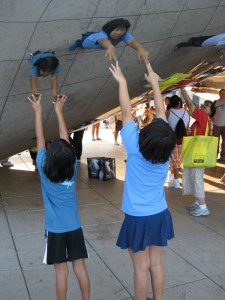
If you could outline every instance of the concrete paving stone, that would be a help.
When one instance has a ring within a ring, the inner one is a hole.
[[[19,268],[19,264],[16,252],[12,239],[12,237],[8,235],[1,235],[0,242],[0,270],[6,270],[10,269]],[[1,288],[0,290],[1,292]],[[0,298],[1,300],[1,296]]]
[[[222,274],[215,276],[209,278],[216,283],[222,288],[225,290],[225,273],[223,274]]]
[[[0,296],[1,300],[30,300],[25,284],[24,279],[21,273],[21,269],[15,269],[11,270],[5,270],[0,272]]]
[[[116,253],[120,254],[121,252],[120,248],[117,247],[116,244],[117,239],[122,222],[122,221],[117,222],[108,224],[99,224],[95,226],[85,226],[83,227],[84,235],[88,242],[98,254],[98,255],[102,256],[104,254],[108,254],[110,255]]]
[[[204,279],[202,280],[179,286],[176,286],[172,288],[166,289],[164,294],[164,298],[168,300],[220,300],[224,300],[225,298],[225,291],[222,289],[217,285],[208,279]]]
[[[42,209],[38,210],[24,211],[12,212],[8,212],[8,218],[11,230],[14,235],[17,234],[24,234],[29,233],[42,232],[44,227],[44,211],[45,210]]]
[[[85,181],[84,180],[80,180],[79,176],[78,174],[77,183],[77,191],[78,189],[81,190],[85,190],[89,189],[89,187]]]
[[[173,223],[174,227],[175,237],[172,241],[174,241],[196,237],[210,234],[214,233],[214,231],[207,227],[196,221],[196,219],[190,218],[190,217],[186,211],[186,215],[172,208],[170,208],[171,216],[172,214]]]
[[[107,200],[91,189],[84,189],[86,190],[80,189],[78,187],[77,191],[77,195],[78,203],[79,205],[98,204],[107,204],[108,202]]]
[[[225,225],[225,220],[224,216],[225,212],[225,206],[221,206],[219,203],[216,207],[212,206],[211,208],[210,202],[208,206],[211,214],[207,217],[206,218],[202,217],[199,217],[197,221],[202,224],[209,228],[218,233],[222,233],[224,231]]]
[[[20,211],[25,211],[38,210],[43,209],[43,202],[42,197],[41,195],[29,196],[31,195],[27,196],[22,196],[18,197],[4,198],[4,205],[5,209],[7,212]]]
[[[88,225],[94,225],[106,223],[110,223],[118,221],[120,221],[124,218],[122,212],[114,207],[110,204],[97,204],[95,205],[91,205],[81,206],[79,207],[81,220],[83,226]]]
[[[8,236],[10,233],[11,235],[8,223],[5,212],[4,211],[0,205],[0,236],[2,237],[4,235]]]
[[[217,234],[210,234],[212,235],[200,236],[193,238],[186,239],[179,241],[174,241],[170,243],[170,248],[181,257],[198,270],[207,276],[212,276],[224,273],[225,267],[225,255],[224,257],[225,249],[225,238],[224,238]]]
[[[200,280],[204,278],[206,278],[206,276],[199,271],[194,265],[192,265],[184,258],[178,253],[178,254],[172,250],[170,248],[171,242],[169,242],[169,246],[165,248],[165,250],[163,256],[163,260],[165,275],[165,288],[181,285]]]
[[[45,240],[44,231],[36,233],[28,234],[15,235],[14,238],[15,245],[16,249],[22,268],[25,269],[29,267],[41,265],[42,264],[45,251],[45,247],[46,243]]]

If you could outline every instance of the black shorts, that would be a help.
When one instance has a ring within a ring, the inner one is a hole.
[[[61,263],[69,261],[75,261],[73,260],[88,258],[88,255],[84,239],[82,228],[78,228],[80,229],[63,233],[57,233],[47,232],[46,243],[46,247],[45,254],[43,262],[47,264]]]
[[[117,132],[121,130],[122,128],[122,120],[117,120],[116,123],[115,129]]]

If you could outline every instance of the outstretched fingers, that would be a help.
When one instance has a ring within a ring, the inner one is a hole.
[[[39,94],[33,94],[29,96],[28,99],[32,104],[34,104],[41,101],[41,96],[43,95]]]
[[[56,104],[60,102],[62,103],[63,101],[63,103],[67,100],[67,96],[65,95],[57,95],[53,102],[53,104]]]

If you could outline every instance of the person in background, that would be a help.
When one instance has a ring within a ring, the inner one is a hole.
[[[188,130],[189,120],[189,115],[187,111],[183,108],[180,105],[180,101],[182,104],[182,101],[180,97],[176,95],[174,95],[170,97],[170,104],[171,108],[170,109],[166,111],[166,116],[168,120],[168,122],[173,131],[175,132],[175,129],[180,118],[184,119],[183,120],[187,131]],[[181,155],[182,139],[178,140],[177,140],[176,144],[171,156],[170,167],[170,172],[174,175],[174,179],[173,180],[169,182],[169,187],[179,189],[180,187],[180,183],[178,177],[178,172],[181,168]]]
[[[219,92],[219,96],[220,98],[218,100],[214,101],[214,105],[216,110],[212,120],[213,122],[213,135],[219,138],[220,140],[220,136],[222,138],[221,147],[220,151],[218,146],[218,152],[220,152],[220,156],[221,157],[217,160],[220,162],[225,162],[225,89],[221,89]]]
[[[174,237],[172,218],[168,209],[164,191],[164,185],[168,171],[169,159],[176,142],[176,137],[166,120],[164,105],[158,83],[158,75],[154,73],[149,63],[146,64],[148,75],[145,75],[145,79],[150,83],[153,89],[157,118],[148,125],[138,132],[138,128],[133,120],[131,109],[131,105],[126,80],[120,69],[118,61],[115,66],[111,65],[110,70],[119,85],[119,98],[122,115],[123,126],[121,134],[127,154],[125,183],[122,204],[122,210],[125,216],[116,245],[123,249],[127,249],[133,262],[135,299],[140,300],[146,300],[149,292],[149,271],[151,278],[153,295],[153,299],[163,300],[164,278],[164,274],[162,258],[163,251],[163,247],[167,245],[167,240]]]
[[[186,42],[182,42],[176,45],[175,50],[177,50],[183,47],[201,47],[205,48],[215,46],[225,46],[225,33],[222,33],[222,34],[211,36],[200,36],[191,38],[187,41]]]
[[[76,131],[73,133],[72,141],[71,141],[74,147],[76,156],[78,162],[80,162],[83,148],[83,146],[82,142],[85,129],[81,129]]]
[[[204,183],[204,177],[203,177],[205,169],[204,167],[195,168],[183,168],[182,185],[183,189],[182,191],[183,195],[193,195],[196,199],[194,203],[191,204],[186,207],[189,211],[189,214],[196,217],[203,216],[207,216],[211,214],[206,204],[205,198]],[[193,136],[196,129],[196,135],[205,135],[207,124],[210,129],[210,119],[215,113],[215,108],[212,101],[206,100],[204,103],[204,105],[201,110],[197,107],[195,105],[184,88],[182,88],[181,93],[183,96],[191,114],[195,121],[190,127],[190,131],[189,135]]]
[[[118,141],[119,132],[121,131],[122,127],[122,117],[121,112],[119,115],[118,113],[115,117],[115,124],[114,139],[114,145],[118,145],[116,146],[120,145]]]
[[[85,260],[88,256],[80,220],[76,192],[76,179],[78,166],[73,146],[70,144],[66,124],[62,113],[67,97],[63,95],[57,97],[54,103],[55,111],[58,123],[59,133],[59,137],[52,142],[50,147],[46,150],[42,119],[42,114],[41,95],[32,95],[28,99],[33,107],[35,114],[35,123],[38,153],[37,154],[37,165],[41,180],[42,192],[45,210],[46,251],[43,262],[54,266],[56,277],[56,295],[58,300],[65,300],[67,295],[68,269],[67,261],[72,262],[73,270],[78,280],[82,298],[82,300],[90,300],[90,282],[87,270],[85,264]]]
[[[92,127],[92,141],[101,140],[103,139],[99,138],[99,132],[100,126],[100,122],[93,124]]]

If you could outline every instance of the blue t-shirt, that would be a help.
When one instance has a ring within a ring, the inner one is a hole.
[[[57,183],[51,182],[46,176],[43,169],[45,163],[46,157],[46,148],[40,148],[37,154],[37,163],[38,169],[41,179],[41,184],[45,210],[45,229],[50,232],[57,233],[61,233],[75,230],[81,227],[80,218],[78,212],[78,208],[76,192],[76,182],[77,166],[77,162],[75,163],[74,168],[74,174],[71,180],[67,180],[63,182]]]
[[[35,55],[35,56],[32,57],[31,62],[32,65],[30,70],[29,73],[29,77],[34,76],[41,76],[39,72],[39,69],[35,66],[34,65],[37,61],[38,60],[42,58],[55,56],[50,52],[43,52],[45,53],[40,53]],[[60,72],[60,67],[58,66],[51,74],[51,76],[58,75]]]
[[[145,159],[139,151],[139,137],[138,128],[133,120],[124,125],[121,131],[122,139],[127,153],[126,172],[125,181],[122,204],[122,211],[128,215],[137,216],[145,216],[157,214],[167,208],[167,203],[165,198],[164,185],[167,176],[169,161],[164,164],[159,163],[157,164],[153,164]]]
[[[91,49],[103,49],[103,48],[98,42],[98,40],[103,38],[105,39],[109,39],[114,46],[115,46],[122,41],[126,43],[129,41],[134,39],[133,35],[128,32],[126,32],[121,38],[114,40],[116,39],[111,39],[107,33],[102,30],[101,31],[94,33],[90,34],[87,38],[85,38],[82,44],[83,49],[84,48]]]
[[[201,46],[203,47],[218,46],[225,46],[225,33],[217,35],[216,35],[212,37],[209,38],[203,42]]]

